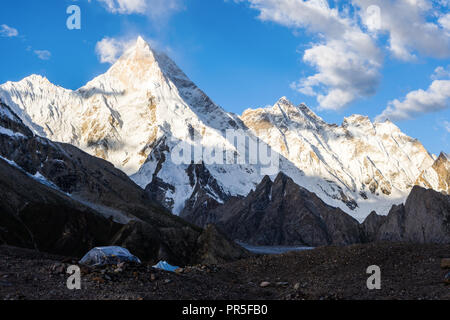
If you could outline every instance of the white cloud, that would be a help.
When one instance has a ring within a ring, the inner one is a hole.
[[[122,14],[144,14],[147,8],[147,4],[145,0],[98,0],[106,6],[107,10],[113,13]]]
[[[153,19],[158,19],[166,17],[184,8],[183,7],[184,0],[96,0],[102,3],[109,12],[116,14],[126,14],[124,15],[137,14],[146,15]]]
[[[375,119],[378,121],[382,121],[386,119],[395,120],[402,120],[409,119],[418,114],[435,112],[446,109],[450,107],[450,80],[435,80],[426,91],[421,89],[408,93],[403,101],[395,100],[389,102],[388,107]]]
[[[316,68],[317,73],[294,83],[291,87],[304,94],[316,96],[319,103],[319,108],[337,110],[344,107],[356,99],[369,96],[374,94],[378,85],[380,76],[379,71],[383,60],[381,52],[371,37],[360,29],[356,22],[346,14],[328,6],[328,1],[321,0],[248,0],[252,8],[260,12],[259,19],[266,21],[272,21],[290,28],[304,28],[317,35],[320,41],[305,51],[303,58],[305,62]]]
[[[96,44],[96,52],[101,63],[105,63],[112,64],[116,62],[128,49],[136,45],[136,43],[140,38],[144,41],[149,44],[152,50],[156,50],[166,52],[170,52],[173,50],[169,47],[165,47],[156,41],[149,39],[144,39],[140,36],[130,35],[129,36],[116,38],[108,37],[104,38]]]
[[[38,57],[39,59],[44,60],[49,60],[51,57],[51,52],[47,50],[35,50],[34,52]]]
[[[445,130],[450,133],[450,123],[449,121],[445,121],[443,122]]]
[[[448,13],[444,15],[443,15],[438,19],[438,23],[447,31],[450,32],[450,14]]]
[[[0,36],[7,37],[15,37],[19,35],[19,34],[18,30],[5,24],[1,24],[3,25],[0,25]]]
[[[446,58],[450,57],[450,40],[449,31],[450,19],[449,15],[442,15],[436,7],[437,4],[427,0],[353,0],[354,5],[361,8],[360,13],[363,23],[369,24],[365,18],[365,13],[368,7],[377,5],[380,9],[380,27],[377,33],[387,33],[389,37],[389,48],[395,57],[405,61],[409,61],[417,59],[417,53],[436,58]],[[443,7],[447,3],[441,1]],[[435,22],[437,16],[441,16]]]
[[[351,41],[337,40],[333,40],[323,44],[318,44],[305,51],[303,60],[316,68],[318,73],[298,81],[293,87],[302,93],[317,96],[320,109],[337,110],[344,107],[356,99],[373,95],[376,91],[380,77],[378,69],[381,64],[381,58],[375,55],[371,58],[371,53],[366,54],[361,51],[362,47],[358,48],[352,47],[356,44]],[[374,52],[377,52],[376,47]]]
[[[118,58],[130,47],[135,43],[135,40],[127,39],[119,39],[106,37],[99,41],[96,45],[96,52],[98,56],[101,63],[107,63],[112,64],[117,61]]]
[[[434,71],[433,75],[431,77],[432,81],[433,80],[445,79],[450,78],[450,65],[445,68],[441,66],[437,67]]]

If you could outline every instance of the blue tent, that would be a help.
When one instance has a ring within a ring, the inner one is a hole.
[[[165,261],[160,261],[159,263],[152,267],[154,268],[163,270],[171,272],[176,272],[174,271],[180,268],[180,267],[171,265]]]
[[[93,266],[111,265],[118,264],[122,262],[127,262],[136,263],[140,264],[141,262],[137,257],[133,255],[126,249],[121,247],[115,246],[109,247],[98,247],[94,248],[87,253],[79,262],[81,264]]]

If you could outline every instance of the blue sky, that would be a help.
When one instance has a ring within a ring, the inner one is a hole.
[[[270,105],[285,95],[294,103],[305,102],[327,122],[340,124],[345,116],[357,113],[380,119],[388,118],[394,121],[405,133],[420,140],[430,152],[437,154],[441,151],[450,152],[450,20],[448,0],[354,0],[350,1],[300,0],[86,0],[52,0],[40,1],[18,0],[2,0],[0,14],[0,83],[19,80],[33,73],[44,75],[53,83],[71,89],[77,89],[96,76],[106,71],[111,64],[99,62],[105,53],[98,43],[105,39],[116,45],[141,35],[159,49],[167,52],[196,84],[216,102],[227,110],[240,114],[245,108]],[[66,8],[74,3],[81,8],[81,30],[68,30]]]

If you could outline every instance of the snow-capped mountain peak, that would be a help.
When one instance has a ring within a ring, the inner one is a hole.
[[[94,93],[101,89],[103,92],[117,95],[132,94],[144,90],[150,90],[155,82],[164,81],[164,75],[156,58],[156,52],[152,50],[149,44],[139,37],[135,44],[126,51],[110,68],[106,73],[97,77],[78,90],[80,92],[85,94]]]
[[[271,146],[303,173],[303,178],[293,179],[300,185],[317,194],[322,194],[323,199],[327,197],[338,200],[337,202],[324,200],[331,205],[342,207],[343,203],[351,209],[350,213],[359,219],[368,214],[369,207],[384,215],[393,203],[403,201],[421,172],[433,164],[433,159],[418,141],[405,135],[391,122],[373,123],[367,116],[355,115],[345,118],[341,126],[328,124],[304,105],[296,107],[283,97],[271,108],[246,110],[240,118],[258,137]],[[318,176],[320,181],[314,181]]]

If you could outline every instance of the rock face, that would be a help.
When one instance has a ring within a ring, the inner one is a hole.
[[[422,173],[419,183],[448,190],[448,178],[435,177],[436,170],[427,172],[434,160],[418,141],[405,135],[392,122],[372,123],[367,117],[356,115],[346,118],[340,126],[326,123],[305,105],[295,106],[285,98],[280,99],[273,107],[247,110],[240,116],[225,111],[217,105],[186,76],[167,56],[153,49],[140,37],[107,72],[97,77],[78,90],[73,91],[56,86],[43,77],[34,75],[17,82],[10,82],[0,85],[0,99],[7,103],[33,133],[51,140],[71,144],[92,155],[108,161],[128,175],[155,200],[175,214],[199,209],[198,198],[212,207],[234,197],[245,197],[268,174],[273,180],[279,172],[283,172],[304,188],[314,193],[327,204],[341,209],[361,221],[372,211],[387,214],[392,205],[403,202]],[[226,136],[227,129],[252,142],[260,141],[262,147],[271,149],[279,161],[274,172],[264,172],[263,165],[235,162],[224,165],[209,162],[208,150],[216,148],[239,158],[253,157],[252,151],[246,144]],[[204,163],[202,170],[210,176],[211,184],[193,181],[194,172],[189,161],[179,164],[172,157],[181,143],[201,152],[191,158],[196,165]]]
[[[208,224],[210,212],[219,207],[227,201],[231,199],[229,195],[225,193],[218,182],[211,174],[203,163],[198,164],[192,164],[188,167],[187,172],[189,176],[190,182],[193,187],[193,192],[189,199],[187,200],[184,208],[180,215],[181,217],[185,218],[189,221],[194,221],[198,225],[205,226]]]
[[[314,194],[295,184],[292,179],[280,173],[273,183],[268,176],[245,198],[232,198],[223,205],[218,204],[215,208],[202,210],[201,205],[193,211],[184,213],[183,217],[193,223],[202,226],[213,223],[226,234],[233,239],[255,245],[306,245],[310,246],[337,245],[383,241],[395,242],[430,243],[450,243],[450,196],[431,190],[415,186],[404,205],[394,205],[387,216],[382,216],[373,211],[361,225],[354,219],[338,208],[330,207]]]
[[[13,166],[4,160],[0,158],[0,240],[6,244],[29,248],[34,248],[42,251],[73,256],[81,256],[94,246],[108,243],[110,238],[120,229],[121,225],[106,218],[94,210],[74,200],[67,195],[37,181],[28,174],[17,167]]]
[[[196,261],[203,261],[208,264],[220,264],[229,261],[237,260],[248,255],[247,253],[241,251],[243,249],[232,241],[224,241],[224,239],[229,239],[227,235],[223,234],[216,226],[209,224],[205,229],[197,240],[198,246]]]
[[[372,242],[376,241],[376,235],[381,226],[382,225],[386,222],[387,218],[386,216],[382,216],[378,215],[374,210],[365,220],[361,226],[365,242]],[[394,210],[395,206],[390,210]]]
[[[256,245],[301,245],[316,246],[333,244],[340,245],[356,243],[360,242],[362,237],[358,222],[341,210],[327,205],[314,194],[300,187],[284,174],[280,173],[273,183],[268,176],[245,198],[234,198],[206,214],[202,213],[195,215],[190,214],[183,216],[190,221],[202,225],[209,223],[214,223],[226,234],[233,239]]]
[[[162,259],[181,265],[203,262],[201,257],[207,257],[208,261],[241,257],[247,254],[245,250],[233,244],[219,234],[205,238],[203,230],[187,223],[151,201],[146,192],[140,188],[126,175],[104,160],[89,155],[71,145],[56,143],[33,134],[6,104],[0,103],[0,242],[21,247],[33,248],[52,253],[80,257],[95,246],[110,245],[117,245],[126,247],[145,261],[154,261]],[[216,249],[216,245],[223,247],[230,246],[230,250],[222,255],[221,251]]]
[[[433,190],[429,190],[416,186],[412,191],[404,205],[393,206],[387,217],[380,217],[372,214],[363,222],[363,227],[369,239],[375,241],[394,241],[424,243],[450,243],[450,196],[437,192]]]

